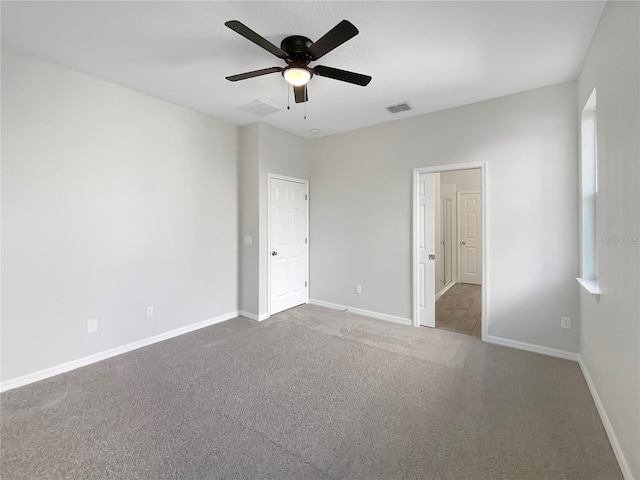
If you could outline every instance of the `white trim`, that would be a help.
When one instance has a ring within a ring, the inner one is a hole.
[[[585,275],[584,266],[584,234],[583,230],[584,224],[583,194],[584,188],[583,178],[585,165],[584,148],[585,112],[593,114],[593,130],[594,138],[593,151],[594,183],[592,186],[594,190],[594,209],[593,213],[594,229],[594,255],[593,262],[595,281],[597,285],[599,259],[598,254],[599,250],[598,233],[599,231],[597,218],[598,206],[598,193],[597,189],[598,181],[597,114],[597,88],[594,87],[580,114],[579,143],[579,226],[580,275]],[[598,294],[590,291],[589,287],[583,284],[589,293]]]
[[[579,358],[578,353],[566,351],[538,345],[504,338],[490,335],[487,335],[486,342],[512,348],[536,353],[540,354],[564,359],[578,362]]]
[[[598,297],[602,292],[599,287],[597,280],[591,280],[580,278],[576,278],[579,284],[589,293]]]
[[[442,198],[443,194],[442,191],[444,187],[452,187],[453,193],[451,200],[453,208],[452,219],[454,226],[453,230],[454,230],[453,234],[455,238],[452,239],[453,248],[452,249],[452,255],[455,255],[455,262],[453,262],[456,268],[453,268],[451,273],[452,277],[450,283],[459,283],[458,266],[459,265],[458,250],[459,241],[458,238],[459,233],[458,230],[458,208],[457,191],[458,185],[454,182],[449,184],[441,184],[440,193]]]
[[[293,182],[296,183],[302,183],[307,185],[309,184],[309,180],[277,174],[272,173],[268,173],[268,179],[275,178],[280,180]]]
[[[173,330],[151,337],[140,340],[121,346],[52,367],[48,368],[10,380],[5,381],[0,384],[0,392],[2,392],[23,386],[73,370],[134,350],[197,330],[203,328],[237,317],[239,312],[235,311],[210,319]]]
[[[267,313],[259,316],[258,321],[262,321],[271,315],[271,223],[271,180],[274,179],[304,184],[306,193],[306,230],[305,234],[307,239],[306,248],[306,269],[305,280],[306,284],[305,295],[305,303],[309,303],[309,286],[310,282],[309,273],[309,261],[310,233],[310,211],[309,207],[310,201],[309,180],[301,179],[272,173],[268,173],[267,194],[267,286]],[[265,314],[267,316],[262,318]]]
[[[376,319],[390,322],[407,326],[411,326],[412,322],[410,318],[405,318],[377,312],[370,311],[352,307],[314,299],[310,299],[308,303],[315,305],[336,310],[347,311],[351,313]]]
[[[269,318],[270,316],[268,313],[259,315],[244,311],[239,311],[238,314],[239,315],[249,319],[252,320],[260,322],[265,320]]]
[[[623,474],[624,480],[634,480],[632,473],[618,440],[612,425],[608,417],[603,404],[599,396],[594,383],[580,355],[578,355],[578,363],[585,379],[608,437]]]
[[[443,295],[458,282],[454,281],[452,281],[444,287],[435,295],[435,299],[436,301],[440,299],[442,295]]]
[[[580,355],[577,353],[554,349],[533,344],[526,343],[493,336],[488,336],[486,341],[490,343],[527,351],[574,361],[578,363],[586,382],[613,450],[622,472],[625,480],[634,480],[631,470],[616,435],[593,381]]]
[[[414,168],[413,172],[412,185],[412,257],[411,261],[412,281],[412,315],[413,313],[412,324],[415,327],[419,327],[419,308],[418,301],[419,297],[418,286],[418,270],[417,265],[419,261],[418,250],[418,238],[419,220],[418,216],[419,194],[419,174],[421,173]]]
[[[488,327],[490,319],[488,306],[489,290],[488,274],[490,266],[489,257],[489,213],[488,190],[489,186],[488,175],[488,162],[470,162],[457,164],[415,168],[413,170],[413,192],[412,215],[413,222],[412,241],[412,270],[413,316],[412,323],[413,327],[419,327],[417,267],[418,257],[418,241],[417,237],[418,227],[418,192],[419,174],[424,173],[438,173],[479,168],[481,172],[482,227],[482,264],[483,268],[482,277],[481,302],[481,337],[483,341],[488,341],[489,333]]]

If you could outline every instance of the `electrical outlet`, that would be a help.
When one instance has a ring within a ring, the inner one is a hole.
[[[361,294],[362,292],[362,290],[361,285],[356,285],[355,288],[355,293],[357,294]]]
[[[86,330],[87,334],[89,334],[97,332],[98,328],[98,318],[93,318],[95,319],[91,319],[87,320],[86,325]]]
[[[570,317],[561,317],[561,327],[564,329],[571,329],[571,321]]]
[[[153,317],[153,306],[147,306],[146,309],[146,317],[149,318]]]

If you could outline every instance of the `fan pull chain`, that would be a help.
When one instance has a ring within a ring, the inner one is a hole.
[[[291,89],[287,83],[287,110],[290,110],[290,95]]]
[[[308,119],[307,118],[307,107],[308,101],[306,101],[304,103],[304,120]],[[308,99],[308,84],[303,88],[305,88],[304,95],[306,100]]]

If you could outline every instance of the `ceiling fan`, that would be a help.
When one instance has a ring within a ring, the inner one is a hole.
[[[362,86],[367,86],[372,79],[370,76],[320,65],[309,67],[309,63],[315,61],[355,36],[360,32],[350,21],[344,20],[339,23],[316,42],[312,42],[309,38],[298,35],[289,36],[283,39],[279,48],[237,20],[232,20],[225,23],[227,27],[286,62],[286,67],[272,67],[229,76],[225,78],[233,82],[277,72],[281,72],[286,81],[293,86],[295,102],[300,103],[308,101],[307,84],[313,75],[329,78]]]

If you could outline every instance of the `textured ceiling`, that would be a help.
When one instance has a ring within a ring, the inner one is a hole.
[[[426,113],[576,79],[605,2],[597,1],[497,2],[83,2],[2,2],[2,42],[11,48],[242,126],[259,120],[303,137],[312,137],[311,129],[319,129],[321,136]],[[304,104],[287,106],[288,86],[278,73],[231,84],[224,76],[279,65],[283,62],[224,26],[225,20],[239,20],[277,45],[287,35],[298,34],[316,40],[341,20],[346,18],[357,26],[361,33],[316,63],[374,76],[370,86],[361,87],[315,76],[310,83],[307,120],[303,120]],[[261,119],[237,108],[258,98],[283,110]],[[383,107],[408,101],[415,110],[393,115]]]

